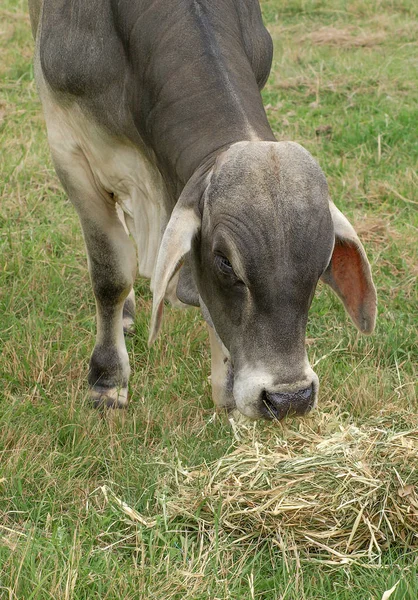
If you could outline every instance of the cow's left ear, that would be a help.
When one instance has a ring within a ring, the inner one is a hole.
[[[181,262],[184,256],[190,251],[193,238],[201,228],[201,216],[199,208],[200,201],[207,185],[208,178],[199,173],[195,173],[186,185],[172,213],[162,239],[151,284],[153,292],[153,305],[148,343],[150,347],[155,340],[161,327],[164,308],[164,299],[169,282],[181,266]]]
[[[363,247],[354,229],[347,219],[331,201],[329,205],[335,232],[335,244],[330,263],[322,276],[322,280],[329,285],[342,301],[349,315],[358,329],[365,334],[372,334],[375,325],[377,305],[376,290],[372,278],[370,265]]]

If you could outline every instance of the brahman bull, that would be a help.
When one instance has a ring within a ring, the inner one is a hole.
[[[268,123],[260,94],[270,72],[273,42],[263,24],[258,0],[29,0],[32,28],[36,40],[35,75],[45,115],[49,141],[56,171],[80,218],[88,256],[88,264],[97,307],[97,334],[88,376],[92,400],[96,406],[124,407],[128,400],[129,362],[123,335],[133,327],[135,304],[133,286],[137,271],[150,279],[154,297],[149,342],[153,343],[161,326],[165,298],[200,307],[210,331],[213,400],[218,407],[237,409],[248,417],[282,418],[289,413],[305,414],[316,405],[319,380],[309,364],[305,348],[305,332],[309,308],[320,277],[337,293],[359,331],[370,334],[375,324],[376,294],[366,254],[352,226],[330,200],[324,173],[309,153],[295,142],[277,142]]]

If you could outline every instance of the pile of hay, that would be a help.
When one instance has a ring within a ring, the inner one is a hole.
[[[169,519],[196,524],[196,520],[207,529],[215,528],[238,539],[272,538],[283,548],[324,555],[340,562],[364,556],[374,559],[393,542],[408,547],[418,546],[418,421],[413,428],[395,433],[390,420],[376,419],[372,425],[362,428],[351,425],[343,426],[331,416],[323,415],[319,423],[313,419],[264,428],[254,425],[235,428],[236,442],[230,452],[215,462],[187,471],[180,466],[175,474],[177,483],[170,495],[167,505]]]

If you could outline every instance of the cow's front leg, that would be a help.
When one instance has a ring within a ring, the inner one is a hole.
[[[106,406],[120,408],[126,406],[128,399],[128,381],[130,372],[129,361],[123,333],[132,331],[134,312],[134,298],[132,288],[136,264],[136,256],[130,240],[115,214],[113,219],[106,219],[111,216],[111,209],[102,222],[93,224],[82,222],[89,259],[89,267],[97,308],[97,333],[95,346],[91,358],[88,378],[91,398],[96,407]]]
[[[229,411],[235,408],[235,403],[232,392],[233,386],[233,369],[229,357],[226,352],[213,327],[208,324],[208,328],[211,350],[211,374],[212,396],[215,406],[219,409],[225,409]]]
[[[123,332],[132,328],[134,312],[134,297],[132,289],[137,267],[136,253],[133,244],[117,214],[115,199],[98,185],[85,158],[79,153],[68,156],[61,152],[53,152],[57,172],[67,192],[79,215],[83,231],[88,257],[88,265],[97,307],[97,329],[96,342],[91,358],[88,378],[91,399],[95,407],[104,406],[118,408],[124,407],[128,400],[128,381],[130,372],[129,361]]]

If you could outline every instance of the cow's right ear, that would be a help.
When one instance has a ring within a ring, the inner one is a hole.
[[[162,324],[164,305],[164,300],[168,284],[180,267],[183,257],[190,251],[193,239],[201,227],[201,214],[199,208],[200,201],[208,184],[208,176],[204,177],[201,173],[195,173],[186,185],[172,213],[162,239],[151,284],[153,292],[153,305],[148,343],[150,347],[157,337]]]
[[[370,265],[363,247],[354,229],[347,219],[331,201],[329,207],[334,226],[335,236],[335,244],[329,265],[321,277],[323,281],[329,285],[342,301],[346,310],[356,326],[363,333],[368,334],[372,333],[375,325],[377,301],[376,290],[372,278]]]

